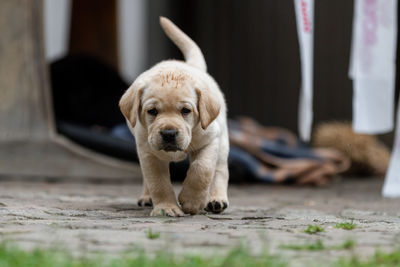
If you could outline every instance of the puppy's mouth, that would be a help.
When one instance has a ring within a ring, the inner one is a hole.
[[[182,149],[175,144],[171,144],[167,143],[168,144],[163,144],[163,145],[160,150],[163,150],[167,152],[173,152],[182,151]]]

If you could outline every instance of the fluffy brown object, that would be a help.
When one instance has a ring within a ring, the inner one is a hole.
[[[312,143],[314,147],[333,148],[339,150],[351,159],[351,166],[348,172],[352,174],[375,175],[383,176],[387,170],[390,158],[390,153],[388,149],[376,136],[363,134],[358,134],[353,131],[350,122],[329,122],[327,123],[323,123],[317,126],[314,132]]]

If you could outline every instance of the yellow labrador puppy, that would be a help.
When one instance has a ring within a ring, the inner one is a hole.
[[[229,176],[227,161],[229,149],[229,145],[226,116],[226,106],[223,95],[214,79],[206,71],[206,65],[203,54],[197,45],[184,33],[167,18],[161,17],[160,22],[162,27],[169,38],[177,45],[184,55],[185,62],[173,60],[163,61],[140,75],[120,99],[120,108],[127,121],[128,125],[136,139],[139,158],[143,176],[143,192],[138,202],[139,205],[153,205],[152,216],[164,215],[171,216],[181,216],[185,213],[192,214],[197,214],[205,209],[215,213],[221,212],[228,207],[227,189]],[[177,202],[170,180],[169,165],[170,161],[180,161],[185,159],[189,155],[190,159],[190,166]]]

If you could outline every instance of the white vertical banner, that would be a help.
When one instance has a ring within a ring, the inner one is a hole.
[[[314,18],[314,0],[294,0],[294,4],[296,17],[298,37],[299,41],[301,65],[301,90],[299,104],[298,120],[299,126],[299,131],[301,139],[309,142],[311,134],[313,115],[313,52]]]
[[[354,11],[352,45],[349,75],[353,82],[353,127],[354,131],[359,133],[374,134],[384,133],[393,130],[394,106],[395,78],[395,67],[397,36],[397,0],[354,0]]]
[[[388,170],[386,176],[384,185],[382,191],[383,197],[400,197],[400,103],[399,101],[397,116],[397,124],[396,128],[395,135],[394,145],[390,162]]]

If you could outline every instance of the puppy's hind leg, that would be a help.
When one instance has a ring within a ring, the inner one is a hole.
[[[138,206],[142,207],[146,206],[151,207],[153,206],[152,200],[150,194],[147,183],[144,177],[143,178],[143,189],[142,193],[137,202]]]

